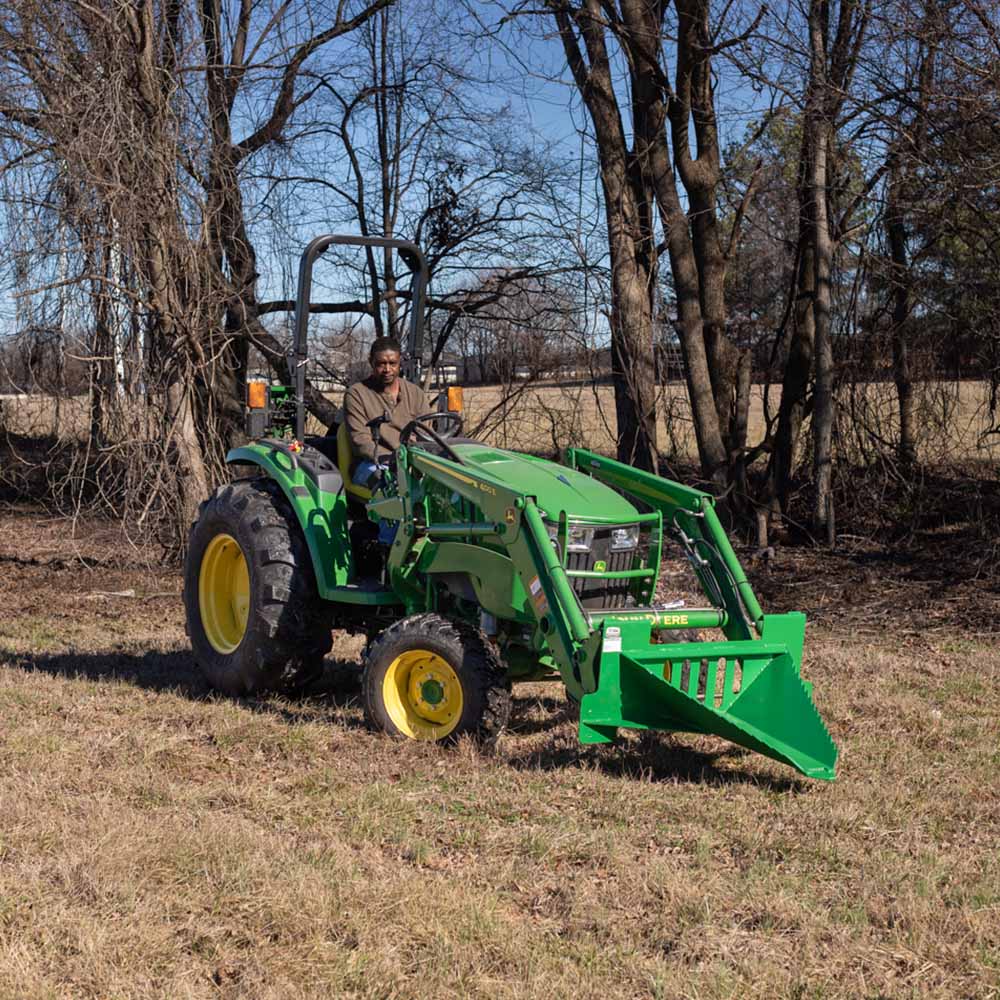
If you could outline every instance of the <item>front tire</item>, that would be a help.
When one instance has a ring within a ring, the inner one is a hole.
[[[315,678],[321,671],[323,658],[332,645],[330,606],[318,597],[309,551],[296,518],[279,486],[270,479],[253,479],[222,486],[203,505],[190,534],[186,563],[184,596],[188,632],[196,659],[210,685],[219,690],[237,696],[295,689]]]
[[[509,720],[511,697],[505,667],[497,651],[481,631],[467,624],[430,613],[408,617],[388,628],[367,650],[364,663],[363,693],[366,719],[373,728],[396,737],[416,740],[453,742],[465,733],[487,746],[496,741]]]

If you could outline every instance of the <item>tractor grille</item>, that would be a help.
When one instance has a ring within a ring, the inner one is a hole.
[[[640,534],[638,549],[612,551],[610,547],[611,533],[614,526],[607,526],[596,529],[592,546],[589,552],[568,551],[566,565],[567,570],[594,571],[597,562],[604,561],[608,572],[626,571],[644,563],[649,543],[648,533]],[[584,609],[597,610],[625,608],[629,600],[631,580],[612,580],[592,578],[570,578],[570,582]],[[642,558],[642,563],[636,560],[637,555]]]

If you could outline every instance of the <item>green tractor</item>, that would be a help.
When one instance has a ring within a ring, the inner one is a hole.
[[[834,779],[837,750],[800,675],[805,619],[802,613],[764,615],[719,520],[712,496],[586,450],[568,449],[563,465],[463,438],[459,412],[431,412],[407,426],[392,467],[370,491],[351,482],[351,451],[343,426],[320,438],[305,435],[306,337],[313,263],[332,243],[393,248],[413,274],[408,351],[411,377],[418,378],[427,266],[417,246],[402,241],[330,235],[313,240],[303,254],[299,273],[291,388],[255,381],[248,384],[248,423],[254,441],[229,453],[229,463],[252,467],[252,476],[221,487],[204,505],[191,533],[185,578],[187,625],[195,656],[213,687],[237,695],[293,689],[318,675],[335,627],[365,635],[362,687],[366,720],[394,737],[450,742],[465,734],[487,742],[496,739],[509,718],[512,681],[560,679],[578,710],[581,743],[611,742],[621,728],[714,734],[788,764],[811,778]],[[669,551],[687,558],[705,596],[705,607],[655,603],[661,560]],[[393,541],[381,545],[373,535],[377,524],[395,526]]]

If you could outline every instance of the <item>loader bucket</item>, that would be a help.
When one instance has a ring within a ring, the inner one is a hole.
[[[608,742],[619,727],[713,734],[790,765],[808,777],[833,781],[838,752],[812,701],[811,688],[799,676],[800,643],[794,637],[805,626],[802,615],[765,616],[763,638],[737,641],[649,644],[637,647],[619,633],[608,637],[606,622],[597,689],[581,699],[580,742]],[[786,641],[768,641],[768,630]]]

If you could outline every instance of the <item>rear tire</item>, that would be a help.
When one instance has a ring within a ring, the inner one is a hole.
[[[386,630],[367,650],[364,660],[363,694],[366,719],[373,728],[393,736],[415,740],[453,742],[465,733],[487,746],[495,742],[509,721],[511,702],[510,685],[502,659],[483,633],[470,625],[429,613],[403,619]]]
[[[277,483],[263,477],[222,486],[202,506],[189,537],[184,590],[187,629],[196,659],[210,685],[219,690],[236,696],[298,689],[317,677],[331,645],[332,607],[319,598],[309,551],[295,515]]]

